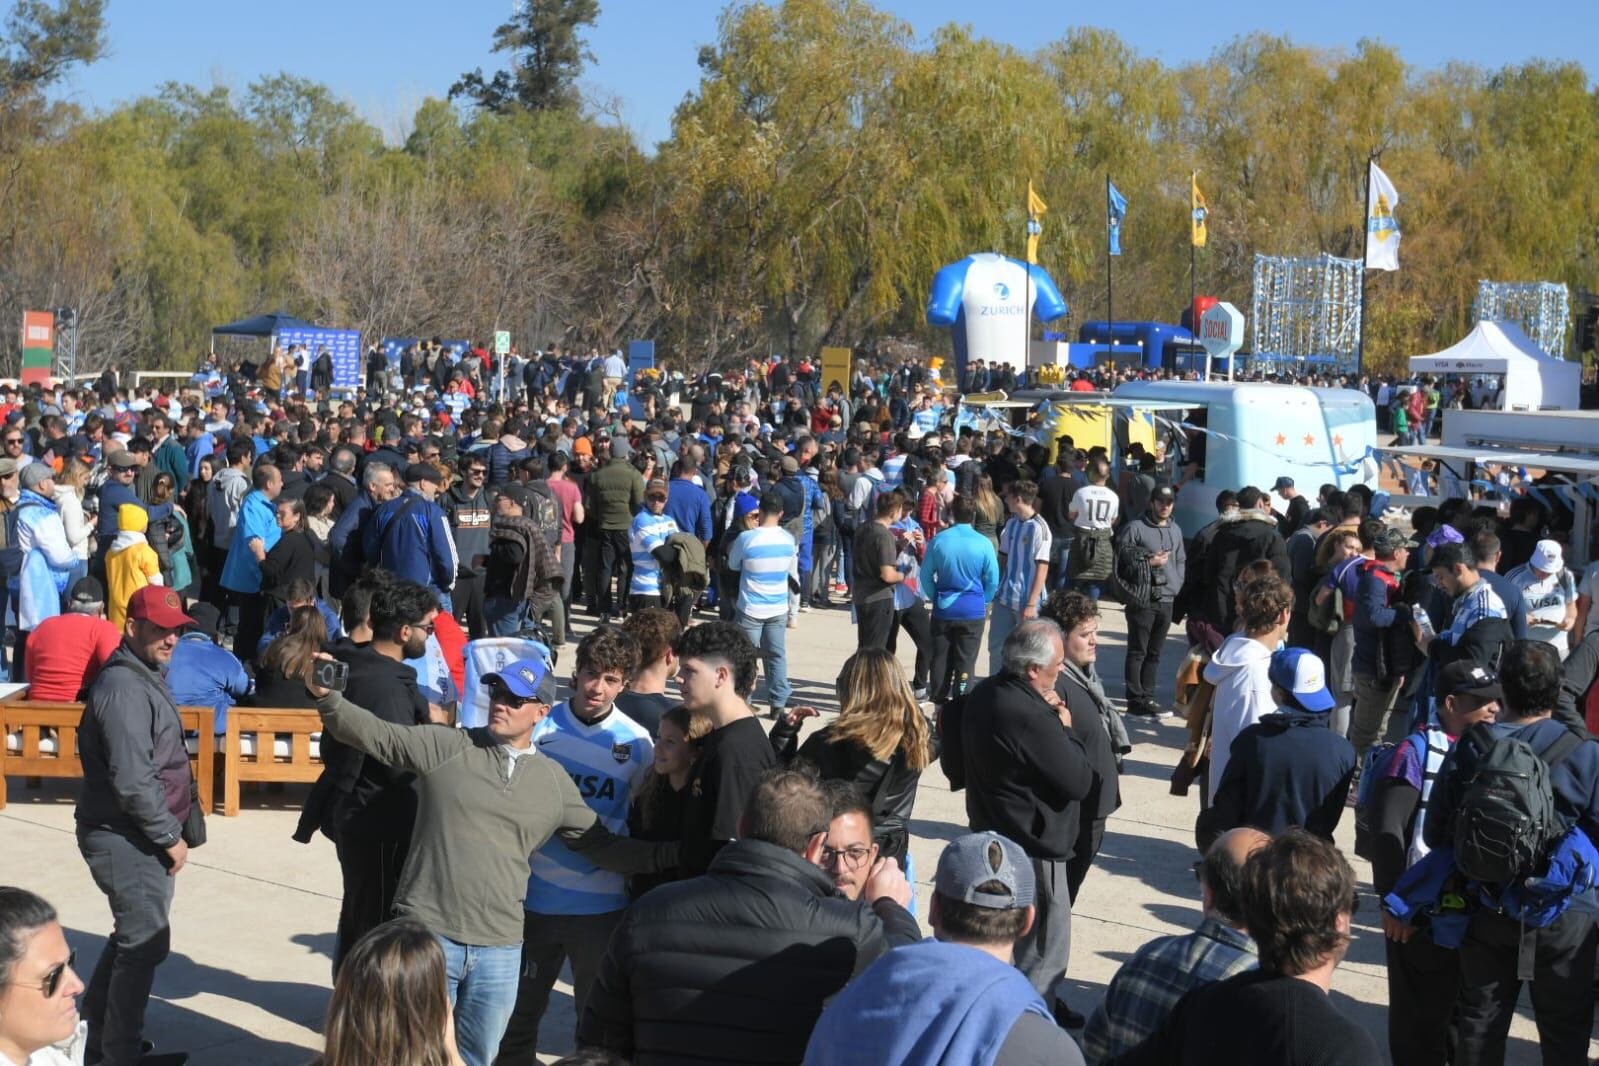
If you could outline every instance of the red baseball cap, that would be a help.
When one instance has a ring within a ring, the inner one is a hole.
[[[194,624],[194,619],[184,612],[181,598],[175,590],[161,586],[147,585],[134,592],[129,601],[127,612],[129,617],[147,621],[164,628],[178,628]]]

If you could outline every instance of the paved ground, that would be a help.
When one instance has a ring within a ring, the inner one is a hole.
[[[162,1048],[189,1048],[197,1066],[302,1066],[316,1047],[329,987],[329,959],[339,900],[339,876],[332,848],[323,839],[304,847],[289,840],[304,788],[290,787],[280,793],[248,792],[239,818],[212,817],[209,842],[181,874],[174,911],[173,956],[159,972],[147,1032]],[[1084,885],[1075,920],[1067,992],[1080,1011],[1090,1009],[1121,962],[1153,936],[1188,930],[1198,917],[1192,826],[1197,800],[1170,797],[1166,783],[1183,735],[1175,719],[1158,724],[1130,719],[1135,745],[1122,779],[1123,807],[1110,821],[1099,860]],[[74,845],[70,783],[49,782],[33,791],[12,780],[11,805],[0,812],[4,856],[0,882],[17,882],[43,894],[57,906],[87,974],[109,929],[109,914]],[[1385,1047],[1386,996],[1382,942],[1365,863],[1356,864],[1365,886],[1354,943],[1335,980],[1334,999]],[[855,646],[849,615],[838,609],[805,613],[789,635],[790,668],[798,689],[793,700],[835,710],[834,681],[838,667]],[[964,830],[964,806],[934,766],[923,778],[911,832],[919,913],[925,914],[931,874],[943,842]],[[1112,697],[1119,696],[1124,641],[1121,611],[1107,607],[1099,661]],[[546,1020],[540,1050],[548,1062],[572,1046],[572,1007],[563,985]],[[1510,1063],[1537,1062],[1535,1035],[1525,1000],[1513,1030]],[[1183,646],[1174,638],[1166,647],[1162,688],[1167,692]],[[1348,852],[1352,848],[1352,819],[1346,818],[1338,839]],[[909,666],[908,638],[899,650]]]

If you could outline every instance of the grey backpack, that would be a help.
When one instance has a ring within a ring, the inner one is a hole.
[[[1549,847],[1566,828],[1555,810],[1550,771],[1581,745],[1581,739],[1567,730],[1540,754],[1517,736],[1495,737],[1486,723],[1473,726],[1461,742],[1472,744],[1479,757],[1464,786],[1455,816],[1454,839],[1457,866],[1468,878],[1486,884],[1500,885],[1535,874]]]

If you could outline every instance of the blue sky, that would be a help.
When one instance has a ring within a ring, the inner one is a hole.
[[[409,0],[279,0],[270,6],[220,0],[110,0],[108,57],[72,75],[61,93],[90,108],[109,108],[173,80],[206,86],[218,82],[242,88],[258,76],[283,70],[323,82],[392,136],[402,133],[417,105],[428,95],[442,96],[459,72],[496,63],[487,48],[492,30],[511,12],[513,0],[454,0],[444,3]],[[1374,36],[1394,45],[1411,65],[1426,68],[1457,59],[1493,67],[1539,58],[1579,61],[1592,79],[1599,74],[1599,9],[1593,0],[1542,0],[1522,6],[1479,0],[1432,2],[1345,0],[1324,5],[1262,0],[1204,4],[1181,0],[1130,0],[1108,5],[1073,5],[1054,0],[1016,0],[996,5],[961,0],[879,0],[878,6],[908,20],[920,37],[949,22],[970,23],[978,34],[1029,49],[1063,34],[1070,25],[1094,24],[1115,31],[1142,53],[1173,64],[1202,60],[1235,36],[1256,30],[1288,35],[1301,44],[1349,49],[1362,37]],[[698,82],[697,51],[714,40],[721,0],[601,0],[601,16],[587,37],[595,59],[583,78],[586,92],[618,102],[624,120],[648,146],[669,135],[671,110]]]

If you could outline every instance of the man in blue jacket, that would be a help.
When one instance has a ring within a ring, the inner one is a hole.
[[[371,461],[366,464],[361,477],[363,487],[345,508],[329,535],[331,558],[329,577],[329,593],[336,598],[341,598],[348,587],[359,578],[364,565],[363,553],[365,530],[369,517],[378,507],[398,496],[401,491],[399,477],[394,468],[382,462]]]
[[[951,505],[952,525],[935,536],[929,544],[921,569],[921,593],[932,604],[930,676],[932,701],[940,705],[965,693],[976,659],[983,632],[987,608],[997,594],[999,583],[998,555],[991,541],[972,527],[976,512],[973,500],[957,494]]]
[[[1519,962],[1525,947],[1532,955],[1533,1005],[1543,1063],[1585,1064],[1593,1013],[1592,983],[1598,942],[1593,915],[1572,907],[1541,928],[1525,927],[1515,918],[1486,905],[1475,911],[1460,949],[1461,991],[1456,1017],[1456,1062],[1503,1062],[1508,1032],[1521,987]],[[1514,736],[1550,764],[1549,777],[1557,817],[1565,826],[1579,828],[1592,840],[1599,840],[1599,743],[1587,735],[1573,746],[1571,729],[1550,717],[1561,693],[1561,668],[1557,651],[1544,641],[1520,641],[1506,644],[1499,667],[1503,701],[1491,734],[1496,741]],[[1424,827],[1425,843],[1435,849],[1454,843],[1456,816],[1476,765],[1483,755],[1470,733],[1450,752],[1435,784]],[[1557,743],[1570,750],[1558,759],[1548,754]]]
[[[439,598],[442,610],[453,613],[450,596],[458,566],[456,551],[443,511],[434,500],[445,478],[438,469],[426,463],[411,464],[405,473],[406,491],[396,498],[378,507],[364,529],[363,538],[365,562],[390,571],[398,578],[416,582],[432,589]]]
[[[693,462],[686,458],[680,458],[671,467],[671,479],[668,484],[668,501],[664,513],[674,520],[680,530],[693,533],[708,546],[712,538],[712,521],[710,500],[705,490],[694,480],[698,471]]]
[[[167,517],[172,512],[170,503],[148,508],[135,491],[134,485],[140,466],[139,460],[126,448],[112,454],[107,460],[109,475],[98,491],[99,506],[96,533],[99,542],[94,565],[99,577],[104,577],[104,558],[118,531],[117,522],[118,508],[123,504],[135,504],[146,509],[152,522]]]
[[[221,577],[222,587],[233,593],[239,608],[239,620],[234,646],[245,658],[252,658],[263,628],[265,611],[261,592],[262,580],[261,563],[283,534],[276,520],[275,501],[284,484],[279,470],[274,464],[258,463],[252,471],[253,490],[243,499],[235,525],[233,537]]]

